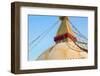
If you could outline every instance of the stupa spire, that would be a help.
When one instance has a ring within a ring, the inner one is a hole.
[[[76,41],[76,38],[74,33],[71,27],[71,24],[70,24],[68,16],[63,16],[58,18],[61,20],[61,24],[58,30],[55,38],[53,39],[57,42],[59,42],[61,40],[67,39],[67,41],[70,41],[70,39],[74,41]]]

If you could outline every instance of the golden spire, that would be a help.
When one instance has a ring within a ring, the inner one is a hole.
[[[68,33],[74,36],[75,36],[74,32],[72,30],[69,20],[68,16],[62,16],[61,18],[60,16],[61,24],[56,35],[59,36],[57,35],[61,35],[67,33]]]

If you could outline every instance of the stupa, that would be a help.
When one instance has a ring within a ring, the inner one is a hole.
[[[54,36],[55,45],[49,48],[38,57],[37,60],[60,60],[65,59],[63,60],[70,59],[83,59],[87,58],[88,54],[87,50],[81,47],[81,45],[77,45],[76,43],[77,41],[77,37],[76,37],[74,32],[73,31],[71,25],[69,21],[69,17],[67,16],[63,16],[58,18],[61,20],[61,24],[57,32],[55,38]]]

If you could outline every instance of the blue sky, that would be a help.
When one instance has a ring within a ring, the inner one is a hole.
[[[38,16],[34,15],[29,15],[28,18],[28,39],[29,45],[28,43],[29,47],[28,58],[29,60],[33,60],[37,59],[38,56],[42,53],[48,48],[54,45],[55,44],[54,39],[54,38],[59,27],[61,22],[60,21],[58,16],[48,16],[36,15]],[[88,35],[88,18],[86,17],[78,17],[70,16],[69,18],[70,20],[73,24],[81,33],[87,37]],[[39,37],[40,36],[42,37]]]

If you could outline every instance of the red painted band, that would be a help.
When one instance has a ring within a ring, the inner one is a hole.
[[[66,38],[69,38],[73,41],[77,41],[76,37],[75,37],[68,33],[65,33],[65,34],[54,37],[54,40],[55,42],[60,41]]]

